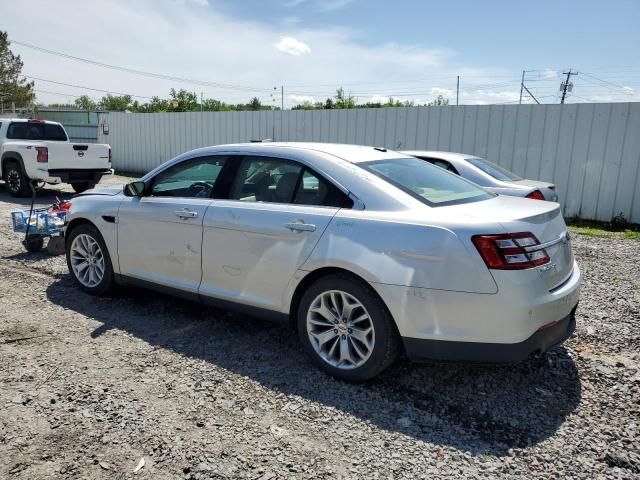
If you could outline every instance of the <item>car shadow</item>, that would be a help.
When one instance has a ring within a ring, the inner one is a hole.
[[[295,395],[337,409],[385,430],[399,432],[433,444],[450,446],[475,454],[506,455],[511,448],[523,448],[540,442],[554,434],[569,414],[575,410],[581,400],[581,384],[575,364],[564,348],[558,348],[542,356],[516,365],[498,366],[463,364],[417,364],[401,361],[376,378],[364,384],[350,384],[335,380],[318,370],[304,353],[294,332],[283,326],[138,289],[122,289],[110,299],[93,297],[78,290],[71,277],[66,275],[54,281],[47,289],[48,300],[102,323],[87,339],[87,343],[113,329],[124,331],[154,346],[171,350],[181,355],[204,361],[258,382],[264,386],[287,395]]]

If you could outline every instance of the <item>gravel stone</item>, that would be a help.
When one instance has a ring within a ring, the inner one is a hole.
[[[122,289],[111,298],[94,298],[79,291],[69,277],[64,257],[26,253],[10,229],[9,211],[28,207],[28,200],[11,198],[0,184],[0,366],[0,478],[17,479],[135,478],[184,479],[472,478],[582,478],[623,479],[640,478],[640,278],[639,241],[623,239],[619,234],[602,239],[573,234],[573,249],[584,276],[576,333],[564,346],[517,365],[413,364],[401,361],[375,379],[359,386],[339,382],[318,371],[304,354],[295,334],[280,326],[142,290]],[[41,204],[50,204],[55,196],[72,197],[69,187],[48,187],[38,196]],[[124,183],[128,178],[106,178],[104,183]],[[136,477],[133,469],[144,458]]]

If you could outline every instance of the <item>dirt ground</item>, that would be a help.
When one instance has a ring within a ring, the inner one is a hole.
[[[0,183],[0,479],[83,478],[215,479],[230,478],[270,479],[291,478],[640,478],[640,240],[575,236],[572,244],[585,278],[575,335],[565,346],[515,366],[490,366],[399,363],[372,382],[354,386],[331,379],[313,367],[299,345],[296,335],[283,327],[141,290],[123,290],[111,298],[94,298],[79,291],[68,274],[63,256],[26,253],[10,229],[9,212],[29,202],[11,198]],[[39,200],[47,205],[55,195],[71,196],[69,188],[53,187],[42,191]],[[127,179],[114,177],[104,183],[122,183]]]

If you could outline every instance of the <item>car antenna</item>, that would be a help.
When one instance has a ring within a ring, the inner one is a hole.
[[[382,152],[387,152],[387,149],[383,147],[374,147],[374,151],[375,150]]]

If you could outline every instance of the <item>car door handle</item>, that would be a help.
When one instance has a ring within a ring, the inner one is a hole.
[[[299,222],[294,222],[285,224],[286,228],[292,231],[298,231],[300,232],[305,231],[312,232],[316,230],[316,226],[312,224],[309,224],[298,221]]]
[[[175,215],[183,219],[191,218],[195,218],[198,216],[198,212],[189,210],[190,209],[185,208],[181,210],[175,211]]]

